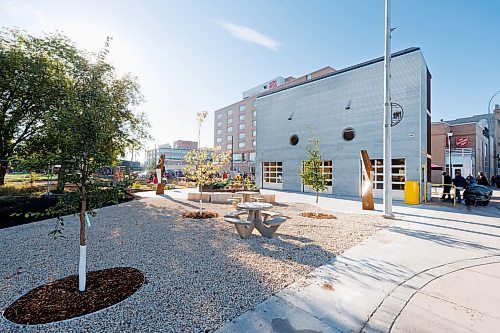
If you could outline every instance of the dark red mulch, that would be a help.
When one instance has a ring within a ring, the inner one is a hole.
[[[189,211],[185,212],[181,215],[185,218],[202,219],[213,218],[218,217],[218,213],[211,211],[204,211],[200,213],[199,211]]]
[[[307,218],[324,219],[336,219],[337,217],[335,215],[322,213],[318,213],[318,215],[315,214],[317,213],[309,212],[303,212],[305,213],[300,213],[299,215]]]
[[[87,273],[86,291],[81,293],[78,289],[78,276],[74,275],[46,284],[32,290],[9,306],[4,313],[4,317],[15,323],[22,324],[42,324],[60,321],[85,315],[105,308],[120,302],[136,292],[144,282],[144,274],[135,268],[125,267],[120,267]]]

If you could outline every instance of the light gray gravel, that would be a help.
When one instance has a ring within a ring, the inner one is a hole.
[[[271,210],[284,212],[292,218],[283,225],[274,239],[261,238],[256,230],[253,236],[245,240],[239,238],[234,227],[223,220],[222,214],[232,209],[229,205],[204,204],[205,208],[219,212],[221,217],[208,220],[182,219],[182,211],[196,209],[192,202],[162,198],[153,198],[134,201],[116,206],[100,209],[88,232],[87,257],[89,271],[121,266],[135,267],[145,273],[147,282],[136,294],[119,304],[95,314],[62,323],[27,327],[16,326],[0,317],[0,332],[210,332],[256,305],[293,282],[303,279],[308,272],[325,263],[331,258],[365,239],[387,225],[387,220],[371,215],[336,214],[337,220],[316,220],[297,216],[301,212],[315,210],[312,206],[304,204],[278,204]],[[53,279],[76,274],[78,259],[78,223],[76,217],[68,217],[64,239],[54,240],[47,235],[56,221],[50,220],[0,230],[0,312],[28,291]]]

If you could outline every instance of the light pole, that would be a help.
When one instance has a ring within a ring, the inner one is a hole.
[[[233,163],[234,149],[234,137],[235,136],[231,135],[231,159],[230,172],[233,172],[234,167]]]
[[[451,139],[453,135],[453,132],[450,130],[447,134],[448,138],[449,156],[449,174],[451,178],[452,176],[452,169],[451,152]]]
[[[383,216],[387,218],[391,218],[395,215],[392,214],[392,186],[391,167],[392,163],[391,148],[391,100],[390,85],[391,41],[391,0],[385,0],[385,45],[384,68],[384,122],[383,141],[384,179],[383,192],[384,212]]]
[[[488,140],[487,159],[487,163],[488,167],[487,172],[488,178],[486,179],[490,180],[491,178],[491,159],[490,152],[491,148],[490,143],[491,121],[490,119],[491,103],[493,99],[496,95],[500,93],[500,89],[499,91],[495,92],[490,99],[488,105],[488,120],[487,118],[488,124]],[[492,134],[495,135],[495,133]]]

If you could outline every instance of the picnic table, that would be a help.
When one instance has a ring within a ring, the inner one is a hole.
[[[262,219],[262,211],[265,209],[273,207],[270,203],[254,202],[244,202],[238,204],[237,207],[248,212],[248,217],[246,221],[239,218],[239,216],[243,214],[243,211],[237,211],[230,214],[226,214],[225,219],[226,221],[234,224],[241,238],[247,238],[251,235],[254,228],[257,228],[261,235],[268,238],[272,238],[280,225],[286,221],[286,218],[276,213],[267,212],[274,218],[267,220],[267,214],[265,222]]]
[[[252,201],[250,200],[252,196],[260,194],[258,193],[260,192],[250,191],[239,191],[234,194],[238,194],[243,196],[242,203],[248,202]]]

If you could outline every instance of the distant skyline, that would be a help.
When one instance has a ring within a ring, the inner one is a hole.
[[[17,27],[35,35],[59,30],[75,41],[82,48],[97,52],[104,45],[107,35],[112,37],[110,58],[121,73],[129,72],[138,77],[146,101],[139,109],[147,113],[152,126],[150,133],[155,138],[147,147],[181,140],[197,141],[196,113],[205,109],[210,113],[202,127],[202,146],[213,146],[213,111],[241,100],[242,92],[277,76],[300,76],[327,66],[340,69],[382,56],[384,51],[384,0],[272,1],[257,0],[252,2],[224,1],[112,1],[0,0],[0,22],[3,27]],[[393,33],[392,52],[415,46],[421,48],[432,76],[432,116],[435,121],[486,113],[489,99],[500,87],[500,38],[498,22],[500,1],[405,0],[393,1],[392,14]],[[492,107],[500,102],[500,93],[492,102]]]

